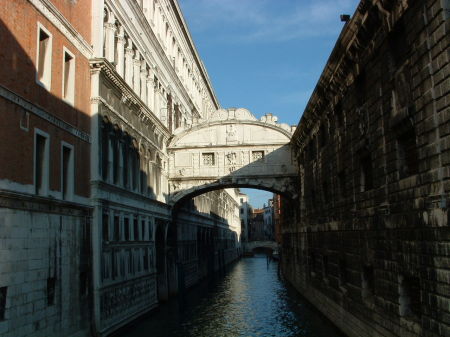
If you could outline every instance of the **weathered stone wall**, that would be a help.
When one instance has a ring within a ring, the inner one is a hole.
[[[177,214],[176,220],[177,234],[178,260],[182,269],[178,271],[179,284],[188,289],[202,279],[223,268],[230,263],[236,260],[241,254],[241,244],[238,240],[240,232],[240,223],[237,215],[238,206],[233,189],[212,191],[196,197],[184,203]]]
[[[0,302],[4,308],[0,308],[0,337],[37,336],[89,336],[91,311],[90,304],[91,289],[90,285],[91,275],[90,250],[90,212],[80,207],[75,208],[67,203],[50,202],[43,198],[39,201],[21,196],[19,197],[2,193],[0,197],[0,238],[1,242],[0,251]]]
[[[449,71],[449,1],[427,0],[423,1],[362,1],[350,22],[344,28],[294,135],[292,142],[297,154],[301,184],[300,197],[296,207],[285,207],[284,212],[292,211],[291,220],[284,223],[283,236],[283,268],[285,276],[318,308],[350,336],[450,336],[449,264],[450,232],[448,228],[448,213],[450,184]]]
[[[90,92],[89,59],[91,55],[91,0],[65,1],[18,0],[3,2],[0,8],[0,141],[0,337],[38,336],[88,336],[91,324],[92,272],[90,249],[91,208],[89,202],[90,191],[89,178],[90,125],[91,121],[88,96]]]

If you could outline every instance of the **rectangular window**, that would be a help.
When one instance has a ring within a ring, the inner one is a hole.
[[[404,20],[399,20],[395,25],[394,29],[392,29],[387,38],[389,55],[392,60],[392,70],[396,70],[403,64],[406,59],[408,55],[409,49],[409,45]]]
[[[101,167],[101,171],[102,177],[104,181],[108,181],[109,165],[109,149],[110,143],[109,145],[110,131],[110,125],[108,121],[103,120],[101,124],[101,163],[102,161]]]
[[[328,139],[328,132],[327,128],[325,124],[323,124],[320,126],[319,137],[319,145],[321,148],[326,146]]]
[[[143,218],[141,221],[141,232],[142,240],[146,240],[147,238],[147,236],[145,232],[145,221]]]
[[[360,157],[360,191],[363,192],[373,189],[374,185],[373,182],[373,178],[372,159],[370,154],[366,154]]]
[[[115,215],[114,218],[114,239],[115,241],[119,241],[120,239],[120,220],[119,215]]]
[[[54,305],[55,301],[55,294],[56,278],[54,277],[51,277],[47,278],[47,303],[50,307],[50,305]]]
[[[63,144],[61,154],[61,186],[62,198],[65,200],[72,200],[74,192],[74,164],[72,146],[67,144]]]
[[[109,238],[109,216],[107,212],[104,212],[102,216],[102,227],[103,241],[107,242],[107,241],[111,240]]]
[[[134,217],[133,221],[133,225],[134,239],[135,241],[140,240],[141,240],[141,239],[139,231],[138,221],[137,217]]]
[[[133,149],[132,152],[132,186],[133,190],[137,190],[139,185],[140,165],[140,158],[139,153],[137,149]]]
[[[412,129],[397,138],[397,151],[398,165],[399,175],[400,179],[407,177],[411,175],[417,174],[419,170],[419,163],[417,149],[415,131]]]
[[[64,48],[63,55],[63,78],[62,93],[64,100],[73,105],[75,96],[75,59],[74,55]]]
[[[400,275],[399,278],[400,283],[399,290],[400,315],[407,318],[417,317],[421,316],[422,301],[421,300],[421,289],[420,280],[418,277],[410,275]]]
[[[202,154],[203,164],[205,166],[214,166],[215,164],[215,158],[214,153],[204,153]]]
[[[0,321],[4,320],[5,319],[6,303],[7,291],[7,287],[0,287]]]
[[[37,53],[36,68],[37,72],[36,75],[36,79],[37,83],[41,85],[49,91],[51,87],[51,65],[52,43],[52,36],[43,26],[38,23],[38,34]]]
[[[21,109],[22,111],[21,110],[20,128],[25,131],[28,131],[29,129],[29,112],[25,111],[26,110]]]
[[[263,159],[264,156],[264,152],[262,151],[252,151],[252,161],[255,161]]]
[[[344,126],[344,118],[343,113],[342,106],[341,102],[338,102],[334,108],[334,112],[336,117],[336,124],[337,128],[340,128]]]
[[[129,155],[128,146],[126,142],[123,142],[121,148],[122,146],[122,179],[123,185],[124,187],[128,187],[128,177],[129,173],[128,169],[129,161],[128,157]]]
[[[362,286],[362,295],[363,299],[366,299],[374,294],[375,287],[374,280],[374,269],[372,265],[365,265],[364,267],[363,265]]]
[[[149,268],[149,266],[148,251],[145,247],[143,250],[143,266],[144,270],[148,270]]]
[[[126,217],[124,219],[124,239],[125,241],[129,241],[130,239],[130,232],[129,219],[130,218]]]
[[[36,130],[35,139],[35,148],[34,169],[34,173],[35,193],[41,195],[47,195],[48,191],[49,179],[49,144],[48,135]]]
[[[119,160],[120,156],[120,152],[119,143],[117,134],[116,132],[112,138],[113,164],[113,180],[114,184],[119,184],[120,180],[120,174],[119,176],[120,169],[120,165]]]
[[[153,227],[151,221],[148,221],[148,239],[152,241],[153,239]]]

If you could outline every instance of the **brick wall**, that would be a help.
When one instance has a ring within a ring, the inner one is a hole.
[[[448,228],[448,215],[450,176],[449,157],[450,141],[449,118],[449,43],[448,2],[433,0],[420,1],[362,1],[352,19],[344,28],[300,122],[292,141],[297,153],[301,186],[300,197],[292,222],[283,228],[283,266],[287,277],[305,296],[350,336],[450,336],[449,283],[450,279],[449,262],[450,232]]]
[[[8,47],[0,50],[0,85],[6,88],[22,98],[41,108],[53,116],[88,134],[90,130],[90,79],[88,59],[61,32],[53,23],[48,20],[32,5],[27,1],[20,0],[16,1],[7,1],[0,9],[0,28],[1,44]],[[75,146],[76,182],[76,193],[85,196],[89,196],[89,144],[29,112],[29,123],[24,123],[26,111],[9,100],[0,97],[0,110],[3,116],[0,128],[0,161],[9,165],[3,165],[0,169],[0,179],[5,179],[22,184],[32,184],[34,128],[36,127],[51,135],[51,173],[50,190],[60,190],[60,145],[63,140]],[[52,35],[51,90],[49,91],[36,83],[36,62],[38,22],[44,26]],[[72,24],[82,27],[81,35],[86,41],[90,41],[90,10],[85,11],[90,1],[84,0],[72,4],[68,1],[58,1],[55,5],[63,12],[71,13],[69,18],[77,18]],[[75,101],[73,107],[62,99],[63,46],[75,55]],[[20,127],[28,124],[28,131]]]
[[[0,337],[37,336],[85,336],[89,334],[91,313],[91,257],[90,226],[91,212],[88,202],[90,187],[89,161],[90,157],[90,79],[88,59],[91,23],[89,0],[69,1],[65,0],[45,1],[3,1],[0,10],[0,222]],[[34,187],[35,133],[37,129],[48,135],[49,160],[43,160],[49,169],[48,190],[37,195]],[[50,91],[37,83],[36,70],[38,43],[38,24],[42,25],[52,37]],[[74,191],[64,201],[61,191],[62,141],[73,145],[74,179]],[[62,94],[64,54],[64,47],[75,57],[75,95],[73,105],[64,101]]]

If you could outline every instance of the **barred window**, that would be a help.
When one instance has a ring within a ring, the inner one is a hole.
[[[55,303],[55,294],[56,278],[54,277],[50,277],[48,278],[47,279],[47,302],[48,306],[56,304]]]
[[[4,287],[0,287],[0,321],[4,320],[5,319],[6,305],[7,287],[6,286]]]
[[[208,166],[214,166],[215,164],[215,160],[214,153],[203,153],[202,155],[203,161],[203,165]]]
[[[252,160],[254,161],[262,159],[264,156],[264,152],[262,151],[252,151]]]

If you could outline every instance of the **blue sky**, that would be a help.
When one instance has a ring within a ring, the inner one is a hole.
[[[268,112],[278,116],[278,122],[297,124],[341,30],[343,26],[339,14],[353,14],[360,0],[178,0],[196,46],[205,65],[219,101],[222,107],[243,107],[248,109],[258,118]],[[251,202],[254,207],[259,207],[271,197],[271,193],[264,194],[258,191],[254,196],[250,193]]]

